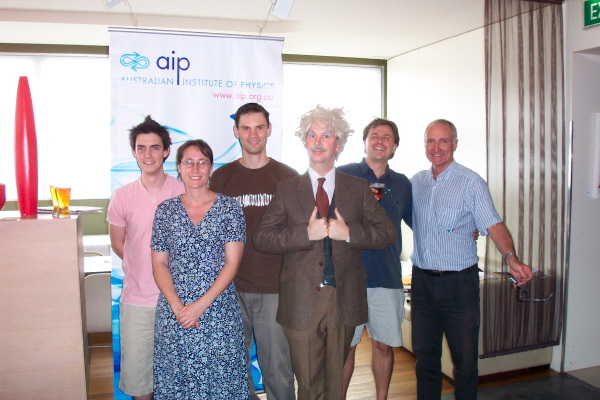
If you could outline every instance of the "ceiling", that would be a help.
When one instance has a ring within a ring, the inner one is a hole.
[[[386,59],[483,27],[484,0],[295,0],[288,19],[283,20],[269,14],[272,0],[125,0],[110,9],[105,5],[105,0],[0,0],[0,43],[78,44],[108,46],[108,26],[151,28],[285,37],[283,53],[290,54]]]

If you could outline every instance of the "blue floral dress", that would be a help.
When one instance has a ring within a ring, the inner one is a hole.
[[[204,313],[200,319],[200,328],[185,329],[181,327],[164,296],[160,295],[156,313],[154,369],[154,400],[196,399],[217,400],[248,400],[248,383],[241,315],[233,282],[231,283]],[[159,204],[155,215],[151,245],[152,250],[159,252],[170,252],[168,265],[176,292],[185,305],[201,297],[213,284],[225,262],[224,245],[228,242],[245,242],[245,222],[242,210],[237,201],[219,193],[212,206],[198,225],[194,226],[178,196]]]

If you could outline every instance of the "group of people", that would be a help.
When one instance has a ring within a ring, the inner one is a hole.
[[[113,250],[123,261],[124,280],[120,306],[121,370],[119,389],[136,399],[257,399],[250,370],[249,354],[254,340],[268,400],[345,399],[354,366],[355,350],[366,326],[372,345],[372,363],[377,399],[386,399],[393,367],[393,347],[402,345],[400,326],[405,314],[400,258],[402,239],[400,227],[402,219],[414,232],[411,308],[413,351],[417,358],[416,368],[418,399],[440,399],[442,336],[446,335],[455,367],[455,393],[457,399],[476,399],[479,322],[479,283],[474,229],[491,237],[519,286],[531,279],[531,268],[518,260],[510,234],[494,208],[487,185],[481,177],[453,160],[458,141],[455,126],[447,120],[434,120],[425,130],[425,152],[432,166],[411,179],[390,169],[388,164],[400,143],[396,123],[378,117],[363,130],[364,160],[336,168],[335,163],[351,132],[342,109],[317,106],[302,116],[296,133],[307,151],[309,168],[304,175],[267,156],[266,147],[272,129],[268,111],[258,103],[248,103],[237,109],[233,131],[242,148],[242,157],[213,171],[213,153],[204,140],[188,140],[178,148],[176,158],[179,180],[167,175],[162,168],[172,146],[168,130],[149,117],[129,131],[130,146],[142,173],[139,179],[114,191],[108,212],[109,230]],[[384,183],[384,194],[377,199],[369,183]]]

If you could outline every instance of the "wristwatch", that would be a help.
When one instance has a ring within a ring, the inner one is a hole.
[[[513,252],[509,252],[505,254],[504,254],[502,258],[502,265],[507,265],[506,262],[507,258],[511,255],[515,255],[516,258],[516,256]]]

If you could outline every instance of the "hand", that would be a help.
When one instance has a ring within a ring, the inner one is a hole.
[[[331,239],[336,240],[345,240],[349,239],[349,229],[345,222],[343,218],[339,213],[337,208],[335,208],[336,219],[329,219],[329,226],[328,235]]]
[[[170,304],[171,309],[175,315],[178,320],[180,319],[178,317],[180,312],[182,310],[184,306],[179,300],[179,298],[177,298],[177,302],[174,304]]]
[[[509,267],[511,273],[514,277],[517,280],[518,284],[514,284],[514,287],[523,285],[524,284],[531,280],[533,276],[531,267],[519,261],[517,257],[511,254],[507,260],[507,264]]]
[[[379,201],[380,199],[377,195],[378,190],[376,189],[378,188],[370,187],[370,189],[374,194],[376,200]]]
[[[318,219],[317,216],[317,207],[315,206],[307,227],[308,236],[309,240],[314,241],[321,240],[328,236],[328,223],[326,218],[322,218]]]
[[[476,229],[472,232],[473,238],[476,242],[478,240],[479,236],[479,231]]]
[[[199,319],[203,313],[207,309],[201,305],[200,300],[191,303],[184,306],[176,315],[177,319],[180,324],[184,329],[194,328],[199,328]]]

